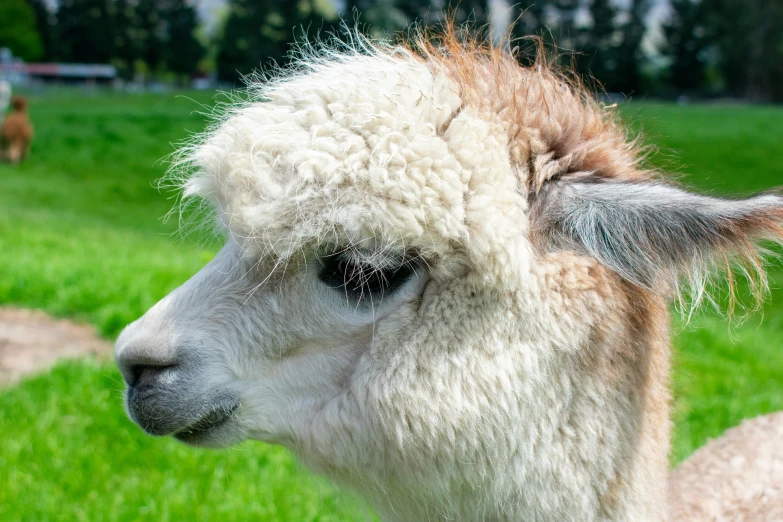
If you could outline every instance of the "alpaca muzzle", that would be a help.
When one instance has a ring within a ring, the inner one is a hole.
[[[119,343],[117,361],[121,373],[127,385],[126,396],[127,413],[131,419],[148,434],[156,436],[172,435],[184,442],[195,443],[204,442],[216,431],[231,420],[239,406],[239,399],[227,390],[205,388],[197,367],[187,358],[174,355],[180,350],[150,350],[149,343]]]
[[[204,392],[196,383],[193,374],[179,366],[172,365],[163,367],[144,367],[131,371],[126,394],[126,402],[128,413],[131,419],[148,434],[156,436],[164,436],[171,435],[181,441],[194,444],[204,443],[221,428],[231,421],[240,404],[239,399],[233,394],[224,390]]]

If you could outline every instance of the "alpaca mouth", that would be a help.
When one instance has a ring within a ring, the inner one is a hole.
[[[234,415],[239,406],[239,401],[234,402],[214,408],[203,415],[187,427],[173,434],[173,437],[185,443],[197,443],[204,439],[209,433],[214,431],[228,423]]]

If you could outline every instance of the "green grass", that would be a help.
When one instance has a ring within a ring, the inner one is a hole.
[[[73,316],[96,324],[104,335],[111,336],[202,266],[212,253],[200,251],[192,242],[176,241],[176,223],[163,224],[161,219],[173,204],[153,187],[153,182],[165,172],[165,164],[159,160],[174,150],[169,143],[184,139],[189,131],[202,130],[205,120],[195,112],[200,106],[183,96],[86,96],[72,95],[32,100],[31,116],[37,127],[31,160],[19,167],[0,166],[0,301],[44,309],[57,315]]]
[[[221,452],[193,449],[170,439],[152,439],[130,425],[119,405],[121,384],[119,376],[112,368],[88,362],[70,362],[58,365],[51,373],[32,379],[0,396],[0,520],[80,520],[92,522],[120,520],[191,521],[219,520],[308,521],[337,522],[348,520],[370,520],[369,515],[318,478],[299,468],[290,454],[282,449],[248,443]]]
[[[214,245],[179,239],[176,223],[161,222],[172,203],[152,186],[166,168],[158,160],[173,150],[171,144],[204,127],[198,103],[210,103],[210,95],[197,94],[197,101],[171,95],[86,95],[68,93],[31,99],[37,134],[31,160],[18,168],[0,165],[0,303],[42,308],[51,313],[93,323],[109,338],[202,266],[214,254]],[[254,442],[224,451],[194,450],[168,439],[149,438],[128,422],[121,408],[119,375],[110,363],[68,362],[0,393],[0,520],[231,520],[243,518],[266,521],[371,520],[371,516],[353,501],[297,466],[288,451]],[[761,314],[729,329],[727,321],[709,313],[698,317],[675,338],[675,436],[672,459],[675,463],[741,419],[783,408],[783,276],[781,269],[772,269],[772,298]],[[661,106],[644,103],[624,110],[663,151],[657,161],[684,174],[682,181],[710,191],[747,193],[783,183],[783,164],[777,157],[783,145],[783,109],[764,107]]]

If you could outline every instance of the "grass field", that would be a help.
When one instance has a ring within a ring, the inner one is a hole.
[[[158,160],[173,150],[171,144],[204,127],[199,103],[211,103],[210,96],[199,94],[196,100],[170,95],[104,95],[88,97],[79,92],[32,99],[32,114],[38,129],[31,160],[17,169],[0,164],[0,303],[42,308],[54,314],[93,323],[108,338],[201,267],[214,254],[214,246],[178,237],[177,224],[160,221],[172,204],[152,186],[166,168]],[[177,520],[348,521],[373,519],[358,503],[299,468],[285,450],[251,442],[225,451],[192,450],[172,440],[146,437],[126,419],[121,407],[119,374],[110,364],[88,361],[67,363],[0,393],[0,520]],[[725,319],[709,314],[700,316],[676,336],[674,464],[741,419],[783,408],[783,271],[772,268],[772,297],[762,313],[730,329]],[[645,104],[626,107],[626,113],[661,150],[660,164],[686,174],[681,180],[711,192],[749,192],[783,184],[783,165],[778,158],[783,144],[783,108],[679,106]]]

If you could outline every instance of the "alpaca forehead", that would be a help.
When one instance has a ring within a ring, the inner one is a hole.
[[[343,126],[365,134],[382,125],[398,131],[408,126],[417,125],[439,128],[445,124],[462,104],[458,86],[440,71],[413,57],[378,54],[373,56],[353,56],[315,66],[312,72],[269,84],[262,91],[271,104],[294,108],[306,114],[313,110],[326,109],[334,121],[339,121]]]
[[[195,153],[201,174],[190,181],[186,190],[213,198],[226,225],[240,237],[253,238],[281,253],[296,251],[303,242],[329,240],[341,235],[354,242],[383,239],[436,251],[444,249],[449,242],[465,236],[465,201],[471,179],[484,167],[497,176],[508,170],[507,161],[486,165],[487,159],[508,157],[504,130],[464,108],[455,84],[417,59],[388,56],[364,56],[317,66],[313,72],[260,87],[264,100],[237,109]]]

